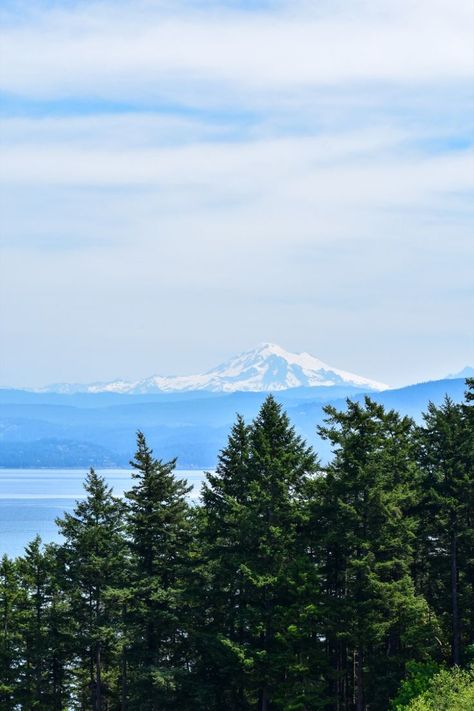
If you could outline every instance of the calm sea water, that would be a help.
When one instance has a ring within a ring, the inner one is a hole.
[[[39,533],[44,542],[58,541],[59,538],[55,524],[55,519],[66,511],[71,511],[74,507],[75,501],[84,497],[83,483],[86,472],[82,470],[34,469],[23,470],[15,469],[0,469],[0,556],[6,553],[11,556],[21,555],[25,545]],[[109,470],[97,470],[113,488],[115,495],[121,496],[131,487],[131,472],[127,470]],[[204,476],[202,471],[181,471],[176,472],[177,476],[185,479],[194,487],[189,497],[195,500],[198,496]]]

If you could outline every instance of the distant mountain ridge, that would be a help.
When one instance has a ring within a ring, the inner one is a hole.
[[[465,366],[462,370],[456,373],[450,374],[447,377],[447,379],[463,379],[470,378],[474,377],[474,368],[470,366]]]
[[[256,415],[266,395],[262,392],[211,393],[204,390],[186,393],[123,394],[110,392],[62,394],[0,389],[0,468],[79,467],[127,467],[136,447],[135,436],[137,429],[142,429],[158,457],[166,459],[177,457],[179,469],[214,469],[219,451],[225,445],[237,412],[248,421]],[[338,409],[345,409],[347,396],[361,402],[365,396],[361,388],[354,388],[348,393],[349,386],[291,388],[277,393],[276,397],[287,412],[298,433],[315,448],[324,463],[331,457],[330,444],[317,436],[317,425],[322,424],[325,418],[324,405],[330,403]],[[430,401],[439,405],[447,393],[456,403],[462,401],[466,387],[465,380],[444,379],[370,393],[371,398],[388,408],[393,408],[419,422]]]
[[[387,385],[331,366],[308,353],[304,352],[299,354],[288,352],[276,344],[264,343],[255,349],[247,351],[231,359],[202,374],[179,376],[167,376],[155,375],[143,380],[133,381],[120,380],[82,385],[74,384],[57,384],[41,389],[42,392],[72,393],[77,392],[99,393],[104,392],[135,394],[205,391],[229,393],[234,392],[273,392],[302,387],[327,387],[344,385],[369,391],[380,391],[388,389]]]

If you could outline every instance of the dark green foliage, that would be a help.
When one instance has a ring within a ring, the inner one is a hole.
[[[91,469],[85,481],[86,499],[77,503],[73,514],[67,514],[57,522],[65,541],[58,553],[61,566],[60,575],[74,613],[72,621],[74,636],[71,652],[75,663],[75,695],[82,706],[99,711],[107,707],[115,695],[114,690],[116,651],[116,637],[114,630],[116,618],[111,592],[124,581],[124,569],[126,561],[122,522],[124,510],[122,502],[112,496],[112,492],[103,479]]]
[[[102,477],[91,470],[85,481],[85,498],[58,522],[63,543],[44,547],[36,538],[17,561],[4,557],[0,564],[0,711],[370,711],[409,709],[413,711],[462,711],[473,703],[472,680],[468,672],[438,670],[441,664],[471,661],[474,648],[474,488],[474,382],[469,382],[465,403],[429,405],[423,427],[367,398],[364,402],[347,401],[345,410],[326,407],[326,422],[319,432],[333,451],[332,462],[323,470],[312,450],[298,437],[280,406],[270,395],[250,424],[238,417],[214,472],[208,474],[200,506],[187,504],[188,484],[175,476],[175,461],[156,460],[143,435],[138,433],[132,488],[123,500],[116,499]]]
[[[215,684],[216,707],[236,708],[304,708],[299,699],[303,695],[311,699],[315,685],[311,671],[314,651],[304,646],[311,630],[306,609],[308,581],[314,579],[314,567],[300,535],[309,479],[316,469],[316,456],[295,433],[286,416],[273,398],[269,396],[253,424],[248,428],[240,417],[231,432],[228,445],[220,455],[216,473],[209,474],[203,495],[205,518],[204,532],[209,575],[209,636],[214,642],[210,648],[212,676]]]
[[[206,671],[208,696],[212,695],[214,707],[220,704],[230,708],[245,707],[244,690],[244,674],[253,661],[248,659],[248,634],[245,617],[249,603],[249,589],[244,573],[244,567],[249,554],[253,554],[249,543],[247,527],[242,525],[242,518],[250,492],[249,456],[250,452],[249,429],[239,416],[230,434],[227,447],[220,453],[216,473],[207,473],[207,482],[203,488],[203,498],[204,512],[202,525],[204,565],[203,569],[206,598],[203,602],[202,614],[207,623],[204,633],[206,643],[202,645],[203,651],[202,669]]]
[[[455,665],[467,660],[466,650],[474,641],[474,425],[472,399],[472,381],[468,381],[469,388],[464,404],[458,405],[447,398],[439,408],[430,403],[425,416],[425,426],[419,430],[420,453],[419,457],[422,469],[421,496],[422,524],[419,540],[419,557],[422,562],[418,585],[442,623],[445,640],[449,640],[452,661]]]
[[[21,676],[21,647],[22,643],[19,616],[19,611],[21,592],[20,582],[16,563],[4,555],[0,564],[0,707],[1,711],[14,708],[18,695],[18,689]]]
[[[57,550],[53,545],[42,550],[41,541],[38,536],[26,549],[24,556],[17,561],[21,584],[21,594],[18,607],[22,644],[22,670],[18,687],[18,701],[22,708],[33,708],[39,711],[53,711],[62,709],[70,687],[70,678],[66,666],[66,661],[72,641],[70,618],[71,609],[69,603],[65,602],[59,587],[60,573],[56,554]]]
[[[429,640],[435,632],[428,623],[429,612],[424,599],[416,595],[411,575],[416,524],[412,511],[415,503],[415,487],[418,477],[413,444],[414,423],[366,398],[364,405],[348,401],[346,412],[339,412],[331,407],[326,407],[327,423],[319,433],[332,443],[335,458],[318,484],[319,498],[315,503],[315,526],[320,528],[320,539],[323,550],[323,576],[325,580],[325,636],[331,664],[332,694],[345,700],[354,699],[356,709],[384,709],[403,675],[406,660],[429,652]]]
[[[165,463],[155,458],[140,431],[137,438],[137,452],[133,461],[135,486],[127,494],[127,529],[131,551],[131,564],[126,603],[127,646],[125,660],[127,667],[127,686],[132,708],[146,710],[173,708],[176,702],[176,689],[186,661],[187,632],[181,613],[180,601],[189,563],[190,531],[189,508],[185,498],[190,489],[185,482],[174,477],[175,461]]]

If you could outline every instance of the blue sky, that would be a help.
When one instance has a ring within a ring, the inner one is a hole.
[[[277,342],[289,350],[307,350],[329,363],[392,384],[439,377],[474,361],[473,312],[474,219],[473,214],[473,3],[430,0],[299,2],[97,1],[2,2],[0,93],[2,254],[0,263],[1,337],[0,385],[33,386],[55,381],[83,381],[199,371],[262,341]]]

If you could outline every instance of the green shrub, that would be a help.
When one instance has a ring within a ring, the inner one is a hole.
[[[406,671],[407,677],[401,684],[396,697],[393,700],[390,707],[391,711],[400,711],[407,708],[410,702],[427,690],[433,677],[440,669],[439,664],[433,661],[425,662],[410,661],[407,665]]]
[[[404,704],[401,694],[404,688],[408,690],[407,684],[408,680],[402,686],[393,707],[397,711],[474,711],[474,666],[466,670],[455,668],[451,670],[441,670],[432,677],[427,683],[427,688],[417,696]]]

